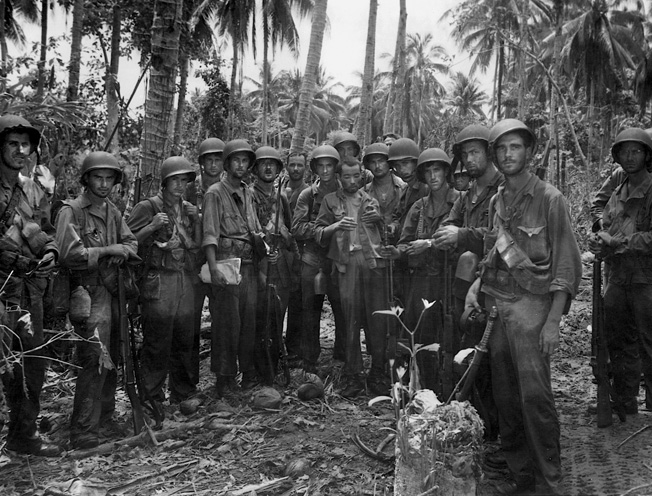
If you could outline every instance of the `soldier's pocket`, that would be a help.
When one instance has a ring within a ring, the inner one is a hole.
[[[146,301],[156,300],[160,299],[161,289],[160,273],[149,271],[143,280],[141,288],[141,298]]]

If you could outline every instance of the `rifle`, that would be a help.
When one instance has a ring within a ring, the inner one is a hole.
[[[136,388],[136,381],[133,356],[130,352],[130,334],[128,317],[127,312],[127,302],[125,292],[123,272],[119,266],[116,267],[118,280],[118,294],[120,337],[121,349],[123,357],[125,371],[124,372],[125,389],[132,407],[132,412],[134,431],[134,435],[138,435],[142,430],[145,425],[144,414],[140,400]]]
[[[273,322],[276,328],[279,356],[277,359],[279,368],[283,371],[283,378],[286,386],[290,381],[290,371],[287,359],[287,352],[284,345],[283,338],[283,321],[280,314],[280,299],[275,285],[270,280],[270,265],[269,260],[266,269],[266,316],[264,336],[263,336],[266,358],[268,366],[268,383],[272,384],[276,377],[276,369],[271,354],[272,341],[270,328]],[[280,236],[279,229],[279,225],[281,206],[281,194],[280,189],[277,192],[274,230],[271,236],[270,245],[270,253],[278,252],[278,241]]]
[[[453,398],[460,402],[467,400],[470,395],[473,386],[481,363],[488,350],[488,343],[491,336],[496,318],[498,314],[497,307],[492,306],[481,340],[475,347],[475,352],[471,364],[468,366],[461,379],[458,381],[445,404],[448,405]],[[459,389],[463,382],[462,390]]]
[[[612,411],[610,399],[611,383],[609,376],[609,358],[604,329],[604,304],[601,292],[602,286],[602,260],[596,255],[593,264],[592,322],[592,348],[591,365],[597,384],[597,424],[600,429],[612,425]],[[621,421],[627,420],[623,409],[619,407],[617,412]]]
[[[443,316],[442,353],[441,376],[441,382],[442,394],[447,397],[453,389],[453,361],[455,353],[454,336],[455,331],[454,329],[452,311],[452,269],[449,259],[449,254],[447,250],[444,253],[444,279]]]

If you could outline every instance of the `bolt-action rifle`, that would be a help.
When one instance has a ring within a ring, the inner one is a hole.
[[[290,380],[290,370],[283,338],[283,316],[281,310],[280,298],[278,294],[276,286],[271,280],[271,265],[268,260],[266,271],[266,315],[264,335],[264,344],[265,354],[268,366],[268,375],[267,380],[268,384],[272,384],[275,379],[279,382],[284,382],[283,386],[289,384]],[[279,225],[282,200],[282,196],[279,188],[277,192],[274,228],[269,244],[270,248],[270,253],[278,253],[280,233]],[[271,334],[271,327],[273,324],[275,327],[278,350],[274,350],[277,366],[275,365],[275,361],[272,357],[272,352],[273,342]],[[277,374],[277,370],[282,373]]]
[[[452,268],[448,251],[444,251],[444,290],[443,305],[442,309],[443,315],[442,354],[442,358],[440,367],[441,373],[441,384],[443,396],[446,397],[451,394],[454,386],[453,379],[453,362],[455,353],[454,336],[455,331],[453,321],[452,308],[453,304],[452,279]]]
[[[612,425],[612,413],[610,397],[611,385],[609,374],[609,357],[604,329],[604,306],[602,294],[602,260],[596,255],[593,264],[592,323],[592,348],[591,365],[597,384],[597,427],[602,428]],[[622,422],[626,417],[621,408],[617,413]]]

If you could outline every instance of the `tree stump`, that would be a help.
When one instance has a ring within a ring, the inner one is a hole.
[[[483,431],[483,424],[475,409],[467,402],[452,402],[446,406],[439,404],[434,407],[424,406],[418,400],[420,391],[406,408],[398,421],[396,441],[396,460],[394,494],[398,496],[415,496],[423,494],[449,496],[475,496],[476,486],[481,474],[481,454]]]

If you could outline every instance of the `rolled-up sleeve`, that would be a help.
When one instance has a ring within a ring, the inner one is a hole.
[[[202,248],[206,248],[208,246],[218,246],[221,228],[220,217],[220,206],[219,195],[216,191],[209,189],[204,197],[202,223],[203,231]]]
[[[315,238],[315,223],[310,221],[310,200],[313,193],[311,188],[305,188],[300,194],[297,201],[292,223],[292,233],[296,240],[303,241],[313,239]]]
[[[573,299],[576,295],[581,281],[582,271],[582,266],[580,253],[572,226],[570,215],[565,201],[560,192],[551,196],[549,203],[547,224],[552,252],[552,280],[550,286],[550,292],[563,291],[569,294]]]
[[[62,266],[73,269],[85,269],[92,270],[98,268],[99,257],[102,247],[85,247],[79,231],[80,227],[76,223],[73,208],[65,204],[60,210],[57,217],[56,242],[59,248],[59,261]]]

